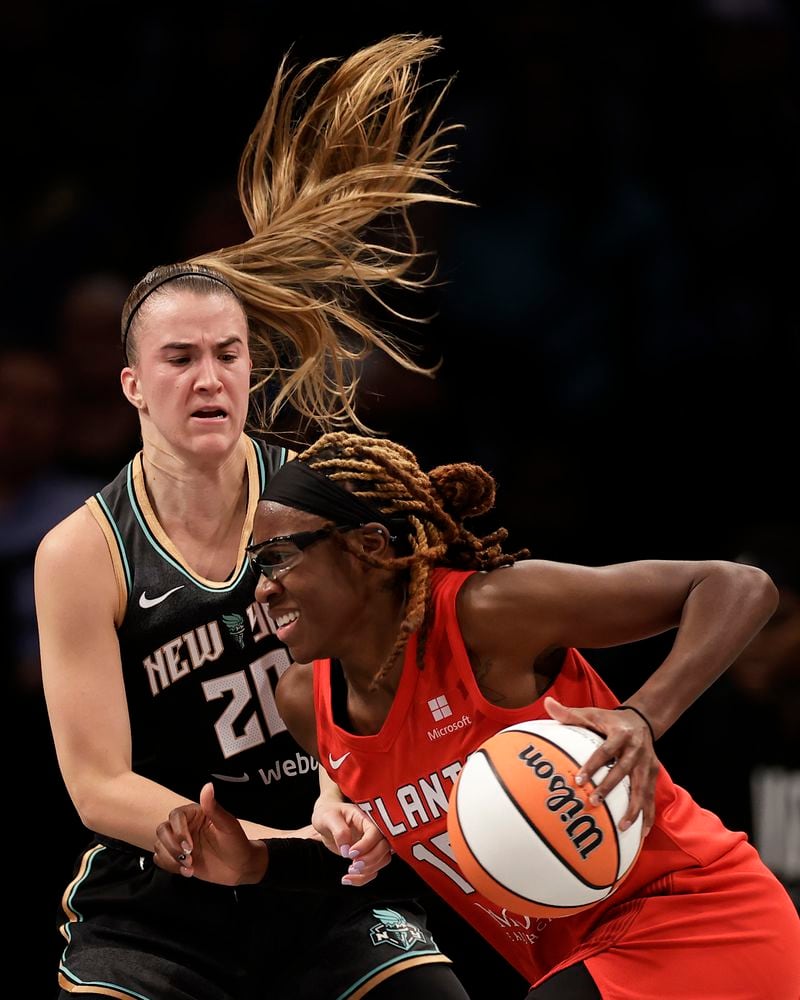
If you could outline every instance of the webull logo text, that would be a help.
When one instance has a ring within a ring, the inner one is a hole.
[[[536,779],[542,782],[549,793],[544,805],[551,813],[557,814],[560,821],[565,824],[565,831],[581,858],[585,860],[603,842],[604,834],[598,827],[594,819],[586,810],[585,804],[563,776],[557,772],[553,763],[539,750],[532,743],[518,754],[518,758],[529,768]]]

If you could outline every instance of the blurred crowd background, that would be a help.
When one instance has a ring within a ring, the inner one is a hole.
[[[800,536],[796,485],[800,304],[797,275],[800,222],[800,35],[795,7],[777,0],[707,0],[693,3],[593,4],[531,1],[520,14],[473,6],[439,15],[436,4],[310,9],[236,0],[208,11],[186,5],[49,5],[33,0],[0,13],[6,143],[0,241],[4,290],[0,315],[0,600],[10,721],[8,793],[35,842],[18,874],[17,912],[25,941],[44,958],[42,996],[52,985],[56,906],[83,834],[58,777],[40,689],[31,578],[33,553],[43,533],[112,477],[138,447],[138,422],[119,390],[119,313],[128,289],[148,269],[247,237],[235,190],[237,161],[285,51],[295,63],[348,53],[393,31],[440,35],[444,51],[423,72],[428,81],[455,76],[442,108],[445,119],[462,123],[449,180],[474,207],[428,210],[418,220],[424,246],[438,256],[440,284],[405,307],[430,321],[404,330],[425,361],[443,360],[436,379],[416,378],[376,358],[365,367],[362,412],[374,426],[414,448],[428,467],[447,461],[478,461],[499,480],[495,525],[510,529],[510,545],[547,558],[598,564],[642,557],[747,559],[767,566],[781,586],[782,608],[754,649],[661,741],[660,754],[676,778],[734,827],[747,830],[788,885],[800,878]],[[590,656],[622,698],[640,682],[666,649],[659,639]]]

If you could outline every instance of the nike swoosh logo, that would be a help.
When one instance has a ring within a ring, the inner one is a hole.
[[[244,774],[241,776],[234,776],[212,773],[211,776],[223,781],[234,782],[238,782],[240,783],[249,781],[249,774]]]
[[[183,589],[184,585],[180,585],[155,598],[147,598],[145,590],[140,596],[139,605],[142,609],[149,609],[159,604],[178,590]]]
[[[347,752],[340,757],[335,759],[333,757],[329,751],[329,763],[332,769],[337,770],[342,764],[345,760],[350,754],[350,752]]]

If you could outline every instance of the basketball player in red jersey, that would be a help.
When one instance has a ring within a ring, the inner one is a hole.
[[[726,668],[774,613],[777,593],[768,575],[753,567],[724,561],[645,561],[595,568],[546,562],[502,552],[503,530],[482,538],[466,530],[464,520],[492,509],[495,483],[489,474],[474,464],[445,465],[425,474],[409,450],[385,441],[338,433],[326,435],[275,474],[262,495],[250,552],[261,575],[257,593],[296,661],[279,684],[280,711],[296,738],[380,827],[393,848],[530,981],[529,1000],[685,1000],[689,997],[710,1000],[796,1000],[800,995],[800,922],[787,894],[742,833],[731,832],[671,780],[656,758],[653,743]],[[550,920],[527,918],[498,907],[475,891],[455,864],[446,832],[447,797],[467,756],[492,734],[516,721],[548,717],[590,727],[606,738],[575,778],[582,784],[603,764],[616,763],[591,796],[597,802],[629,774],[631,803],[620,825],[626,828],[642,809],[646,835],[639,859],[616,893],[581,913]],[[208,788],[201,807],[178,809],[158,828],[156,860],[162,867],[217,880],[222,859],[233,865],[242,880],[257,881],[269,867],[269,843],[248,841],[235,820],[217,806]],[[575,647],[607,647],[641,639],[676,628],[670,654],[624,706]],[[330,844],[351,844],[354,834],[333,809],[319,806],[313,823]],[[195,853],[179,864],[179,841],[189,838]]]

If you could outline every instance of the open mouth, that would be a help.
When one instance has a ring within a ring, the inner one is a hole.
[[[276,635],[280,640],[285,642],[288,636],[291,635],[293,625],[300,617],[298,612],[293,611],[270,615],[276,627]]]
[[[227,411],[217,407],[210,407],[197,410],[192,413],[192,417],[211,420],[218,419],[216,420],[227,418]]]

